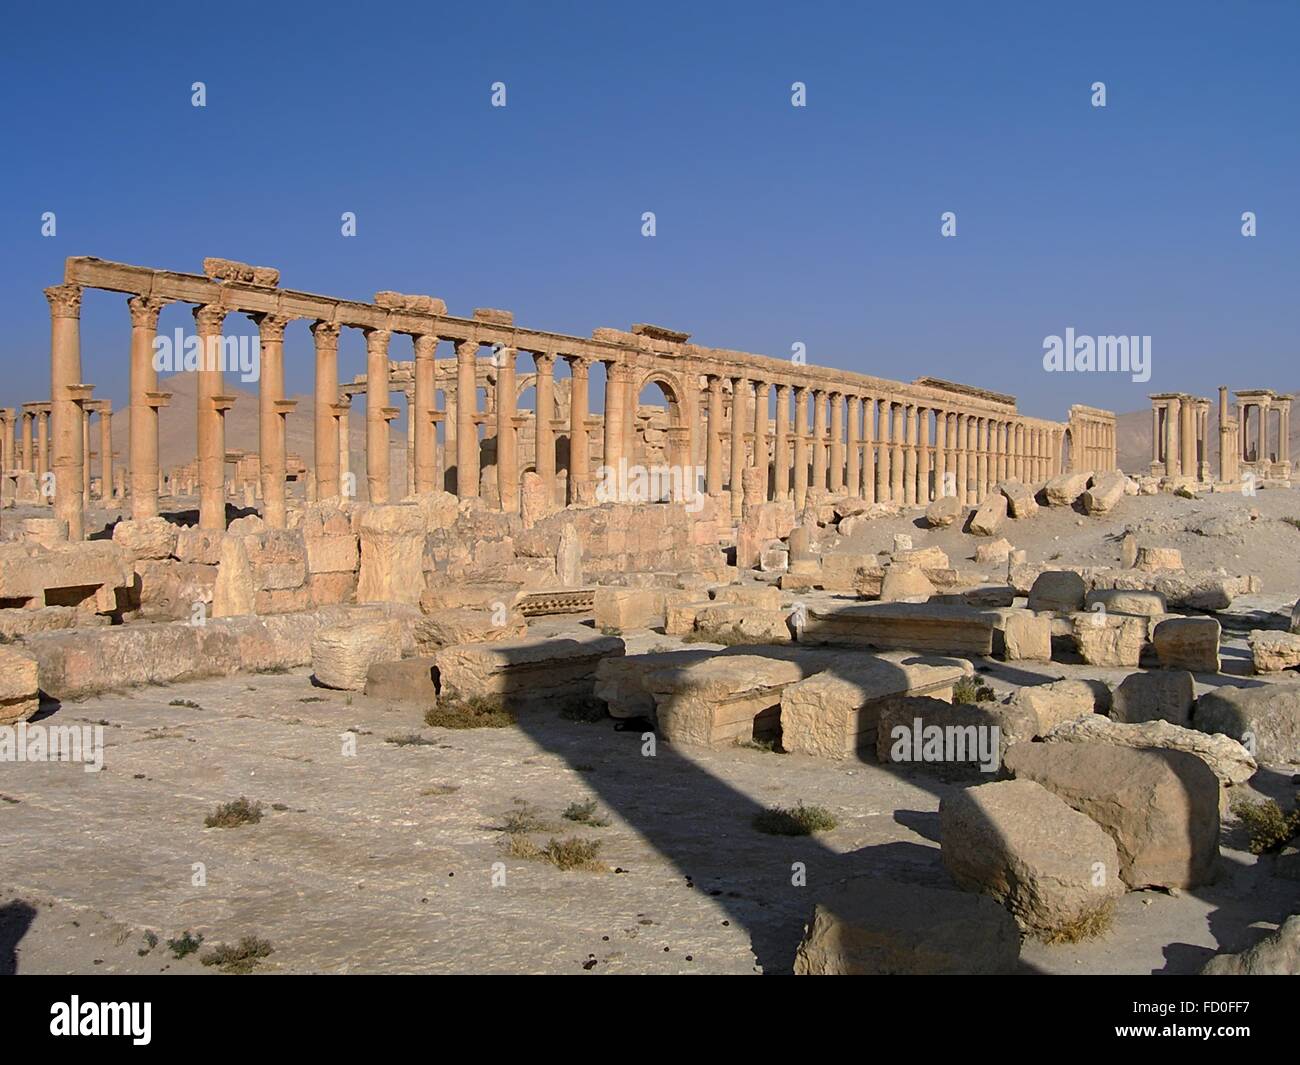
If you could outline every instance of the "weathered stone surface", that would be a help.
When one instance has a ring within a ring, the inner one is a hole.
[[[994,536],[1005,522],[1007,517],[1007,499],[1003,494],[995,492],[988,495],[972,516],[967,528],[972,534],[982,536]]]
[[[109,540],[58,544],[51,548],[25,543],[0,544],[0,600],[27,600],[26,606],[76,606],[87,612],[110,612],[117,607],[119,590],[124,597],[134,585],[134,567],[121,547]]]
[[[988,655],[992,653],[993,635],[993,619],[982,611],[969,607],[945,604],[871,603],[836,608],[807,609],[805,626],[800,634],[800,643],[860,646],[961,655],[972,654]]]
[[[1274,975],[1300,975],[1300,915],[1291,915],[1275,932],[1266,935],[1253,946],[1239,953],[1217,955],[1202,968],[1201,975],[1244,975],[1251,976]]]
[[[501,604],[487,608],[466,607],[441,610],[424,616],[414,625],[414,642],[420,654],[431,655],[442,648],[461,644],[484,643],[522,639],[527,635],[527,620],[517,609],[507,609]]]
[[[622,719],[634,718],[655,719],[655,698],[642,681],[656,669],[680,668],[712,658],[717,653],[710,649],[693,648],[628,656],[612,656],[601,659],[597,667],[594,691],[597,698],[604,701],[611,717]]]
[[[625,643],[619,637],[594,636],[579,638],[532,637],[493,643],[447,646],[435,654],[440,680],[439,694],[463,698],[495,698],[511,709],[526,710],[549,706],[561,706],[593,700],[597,666],[603,658],[623,656]]]
[[[1219,823],[1219,782],[1213,771],[1198,756],[1177,750],[1133,749],[1102,743],[1031,743],[1014,745],[1005,756],[1004,765],[1017,779],[1035,780],[1077,810],[1089,816],[1112,836],[1120,853],[1120,875],[1131,888],[1158,887],[1190,888],[1213,881],[1218,857]]]
[[[1024,660],[1051,661],[1051,624],[1049,618],[1039,616],[1028,610],[1008,610],[1002,618],[1003,654],[1006,661]]]
[[[366,674],[365,695],[395,703],[409,703],[428,708],[436,703],[436,687],[433,677],[435,662],[430,655],[397,661],[382,661],[371,664]]]
[[[1293,607],[1290,615],[1289,630],[1292,633],[1300,633],[1300,599]]]
[[[1092,589],[1087,594],[1084,605],[1087,610],[1096,610],[1098,606],[1106,612],[1137,616],[1154,617],[1168,613],[1167,605],[1163,595],[1157,592],[1119,589]]]
[[[1033,734],[1038,736],[1044,735],[1061,724],[1097,715],[1097,692],[1090,683],[1080,680],[1062,680],[1050,683],[1026,686],[1017,690],[1011,702],[1032,712],[1037,723]]]
[[[1100,826],[1031,779],[987,783],[942,798],[939,811],[942,860],[958,886],[990,896],[1008,909],[1026,932],[1049,933],[1073,926],[1104,909],[1126,890],[1117,873],[1119,862],[1115,842]]]
[[[212,617],[223,617],[256,614],[256,597],[257,587],[244,536],[228,535],[223,539],[221,556],[213,592]]]
[[[0,645],[0,725],[10,725],[29,718],[39,709],[38,663],[32,656],[12,647]]]
[[[817,901],[796,955],[794,969],[798,975],[974,975],[1008,973],[1014,969],[1019,958],[1020,937],[1016,922],[1007,911],[986,896],[864,877],[837,887]]]
[[[423,560],[426,523],[421,508],[409,505],[385,505],[363,507],[357,517],[360,546],[360,571],[356,596],[359,603],[382,602],[418,604],[425,587]]]
[[[1142,545],[1138,547],[1135,563],[1135,568],[1148,571],[1163,570],[1183,570],[1183,565],[1180,550],[1173,548]]]
[[[198,526],[178,527],[175,554],[179,561],[212,565],[219,563],[224,532],[220,530],[199,528]]]
[[[1070,506],[1076,502],[1085,491],[1091,476],[1090,472],[1062,473],[1049,479],[1042,490],[1049,505],[1060,506]]]
[[[0,609],[0,643],[9,642],[28,635],[76,627],[80,620],[77,611],[70,607],[42,607],[33,609]]]
[[[1249,640],[1255,673],[1277,672],[1300,666],[1300,634],[1270,630],[1256,630],[1251,632]]]
[[[1012,544],[1004,538],[999,538],[998,540],[977,545],[975,559],[977,563],[986,564],[1006,564],[1014,548]]]
[[[923,602],[936,593],[934,585],[920,568],[914,565],[896,563],[885,567],[879,599],[883,602],[895,602],[904,601]]]
[[[744,654],[712,656],[698,662],[651,665],[641,683],[654,696],[659,735],[671,742],[713,747],[726,746],[740,740],[775,736],[778,726],[783,688],[804,678],[804,669],[797,661]]]
[[[352,621],[325,628],[316,635],[311,646],[313,674],[317,683],[328,688],[357,691],[364,690],[369,669],[375,662],[397,659],[400,655],[401,640],[399,623],[394,620]]]
[[[702,605],[694,611],[693,631],[701,637],[723,643],[737,642],[782,644],[791,642],[794,638],[790,622],[790,611],[783,608],[771,609],[741,605],[712,603]]]
[[[1079,610],[1085,600],[1086,588],[1083,579],[1079,574],[1066,570],[1049,570],[1043,572],[1034,580],[1028,596],[1028,609],[1035,611],[1043,610],[1067,612]]]
[[[711,598],[715,603],[729,605],[741,605],[770,610],[780,609],[782,605],[780,590],[769,586],[751,585],[726,585],[712,589]]]
[[[990,780],[1000,766],[1004,755],[1012,745],[1030,740],[1038,724],[1033,714],[1020,705],[989,702],[974,704],[956,704],[926,696],[903,696],[888,699],[881,703],[878,716],[876,754],[881,763],[907,765],[943,776],[976,774]],[[942,732],[949,742],[940,745],[937,739]]]
[[[953,683],[974,672],[969,662],[949,659],[922,660],[900,654],[893,658],[886,655],[864,657],[788,685],[781,694],[780,711],[782,746],[787,752],[797,752],[824,758],[842,759],[868,752],[875,755],[880,707],[885,699],[903,695],[927,695],[950,701]]]
[[[1088,612],[1071,615],[1072,634],[1080,656],[1091,666],[1137,668],[1146,639],[1147,630],[1145,618]]]
[[[1058,724],[1043,736],[1044,742],[1096,742],[1140,749],[1162,748],[1188,752],[1202,759],[1224,786],[1238,785],[1250,779],[1258,768],[1256,761],[1240,743],[1222,734],[1210,734],[1178,726],[1162,720],[1131,724],[1117,722],[1100,714],[1091,714]]]
[[[1219,673],[1221,664],[1219,652],[1221,631],[1220,623],[1215,618],[1173,618],[1158,623],[1152,632],[1152,640],[1161,666],[1199,673]]]
[[[1243,743],[1262,765],[1300,763],[1300,684],[1278,683],[1246,688],[1220,687],[1199,697],[1193,712],[1193,726],[1202,732],[1223,734]]]
[[[509,610],[517,606],[522,596],[522,586],[516,582],[500,582],[466,583],[458,582],[451,584],[429,586],[421,597],[420,608],[423,613],[431,614],[441,610],[467,608],[490,610],[501,608]]]
[[[565,525],[561,531],[556,552],[556,570],[559,586],[563,588],[580,587],[583,582],[583,550],[582,543],[575,525]]]
[[[1131,674],[1123,680],[1114,692],[1111,716],[1114,721],[1132,724],[1153,721],[1165,721],[1181,727],[1189,727],[1195,698],[1195,684],[1192,674],[1184,670],[1162,670],[1158,671]]]
[[[1092,485],[1082,494],[1081,501],[1084,511],[1092,516],[1110,512],[1125,495],[1128,479],[1123,472],[1116,470],[1099,474],[1093,481]]]
[[[144,559],[166,559],[175,554],[179,528],[158,515],[141,520],[124,520],[117,523],[113,530],[113,542],[122,548],[127,558],[133,561]]]
[[[602,632],[612,630],[618,632],[634,629],[647,629],[663,620],[665,610],[665,594],[661,589],[646,588],[599,587],[595,590],[594,609],[596,628]]]
[[[962,515],[964,508],[959,499],[955,496],[943,496],[935,500],[928,505],[925,512],[925,519],[928,525],[933,528],[945,528],[953,524]]]
[[[1032,489],[1018,481],[1010,480],[998,484],[998,490],[1006,499],[1008,512],[1013,519],[1022,519],[1030,517],[1037,513],[1039,507]]]

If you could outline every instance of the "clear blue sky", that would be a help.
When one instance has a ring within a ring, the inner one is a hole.
[[[1060,418],[1071,401],[1137,410],[1153,390],[1300,386],[1295,308],[1300,287],[1300,3],[602,4],[90,4],[10,6],[1,43],[4,116],[0,194],[3,405],[48,396],[48,311],[40,289],[61,279],[63,258],[81,254],[195,272],[208,254],[279,267],[283,286],[361,299],[382,288],[441,295],[456,314],[481,306],[510,308],[525,325],[587,335],[593,327],[648,321],[691,332],[698,341],[784,357],[801,340],[812,362],[899,378],[931,374],[1016,393],[1027,412]],[[1117,375],[1049,375],[1042,370],[1042,339],[1072,326],[1080,333],[1152,335],[1154,374],[1145,385]],[[83,375],[118,404],[126,395],[129,320],[122,297],[89,294],[83,309]],[[310,335],[300,326],[289,333],[289,390],[311,388]],[[348,376],[363,369],[363,342],[352,334],[343,346]],[[958,237],[940,238],[941,212],[957,212]],[[357,212],[358,237],[340,236],[341,212]],[[1240,215],[1256,211],[1260,235],[1242,238]],[[1105,81],[1109,106],[1090,107],[1090,85]],[[43,211],[57,212],[57,238],[39,235]],[[793,81],[807,83],[808,107],[790,107]],[[190,106],[192,82],[207,83],[207,108]],[[506,82],[508,106],[490,107],[492,82]],[[642,212],[657,213],[658,236],[640,236]],[[188,314],[171,308],[162,326],[191,325]]]

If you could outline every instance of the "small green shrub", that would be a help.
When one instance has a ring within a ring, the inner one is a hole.
[[[572,803],[563,811],[563,819],[593,827],[607,827],[610,823],[608,819],[596,814],[597,800],[591,799],[581,802]]]
[[[761,832],[774,835],[791,836],[801,836],[833,829],[838,825],[838,820],[822,806],[805,806],[801,801],[795,808],[772,807],[756,814],[753,819],[753,827]]]
[[[502,728],[513,726],[516,722],[516,715],[506,708],[500,699],[475,696],[465,699],[449,695],[442,698],[425,713],[425,723],[430,726],[453,729]]]
[[[260,822],[262,818],[262,805],[259,801],[255,803],[242,796],[238,799],[218,806],[214,812],[205,819],[205,826],[213,828],[231,828]]]
[[[1250,837],[1249,850],[1256,855],[1279,850],[1292,839],[1300,835],[1300,806],[1289,814],[1285,813],[1276,801],[1270,799],[1258,801],[1242,799],[1233,804],[1232,811],[1246,826]]]
[[[992,688],[975,676],[963,676],[954,684],[952,702],[956,704],[972,704],[991,701],[995,699],[995,694]]]
[[[274,951],[270,941],[251,935],[243,937],[236,946],[220,944],[199,958],[204,966],[215,966],[229,974],[246,974],[252,971],[260,960],[270,955]]]
[[[180,937],[167,940],[167,947],[178,961],[199,950],[204,938],[201,934],[194,937],[188,929]]]

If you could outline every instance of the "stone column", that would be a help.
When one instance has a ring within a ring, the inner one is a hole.
[[[752,465],[757,469],[762,470],[764,475],[761,479],[761,502],[767,501],[769,460],[768,441],[770,384],[755,381],[754,394]]]
[[[796,511],[802,511],[805,506],[809,484],[808,459],[808,439],[809,429],[808,406],[808,395],[809,389],[805,386],[795,386],[794,487],[794,503]]]
[[[892,449],[890,468],[890,493],[891,501],[901,504],[905,502],[905,460],[904,453],[905,435],[905,405],[900,402],[891,402],[892,412],[891,441]]]
[[[133,520],[141,520],[158,515],[158,479],[159,475],[158,434],[158,409],[161,399],[158,393],[158,376],[153,363],[154,345],[160,311],[166,302],[142,296],[135,296],[128,299],[131,324],[129,404],[128,409],[128,466]]]
[[[34,415],[28,411],[21,411],[21,418],[21,469],[26,472],[34,472],[34,463],[32,421]]]
[[[706,491],[712,498],[721,496],[723,489],[722,460],[722,439],[725,423],[723,381],[722,377],[717,375],[708,375],[709,393],[708,416],[706,451]]]
[[[874,503],[876,499],[875,438],[874,420],[875,416],[875,398],[867,396],[863,401],[863,491],[862,496],[867,503]]]
[[[1193,399],[1189,396],[1182,397],[1180,436],[1181,450],[1180,465],[1182,476],[1189,478],[1196,478],[1196,448],[1195,409]]]
[[[930,490],[931,474],[934,463],[930,432],[930,409],[921,405],[918,409],[918,443],[919,449],[918,460],[917,499],[918,505],[925,506],[930,500]]]
[[[415,361],[414,370],[413,426],[414,438],[414,489],[416,493],[427,493],[437,490],[437,459],[435,362],[438,339],[436,335],[421,334],[413,337]]]
[[[824,491],[827,486],[828,460],[827,449],[827,397],[826,392],[814,389],[813,394],[813,421],[812,484],[818,491]]]
[[[917,406],[908,402],[903,408],[905,441],[903,487],[903,502],[909,506],[915,506],[917,501],[918,443]]]
[[[366,398],[366,470],[369,501],[373,504],[388,504],[391,492],[388,410],[390,393],[389,356],[390,330],[372,328],[365,330],[367,353]]]
[[[948,470],[948,415],[946,411],[936,410],[934,414],[934,462],[933,466],[934,480],[933,498],[937,499],[944,495],[944,484]]]
[[[338,415],[337,420],[338,456],[337,460],[341,487],[350,477],[350,419],[351,395],[344,397],[340,396],[337,403]],[[355,495],[354,489],[348,494]]]
[[[49,412],[40,410],[37,414],[37,461],[36,472],[39,481],[43,481],[50,468],[49,461]],[[43,495],[43,499],[48,502],[48,498]]]
[[[338,406],[338,345],[340,328],[337,324],[318,320],[311,325],[315,348],[314,433],[314,459],[318,500],[340,496],[340,449],[347,444],[340,441]]]
[[[966,446],[967,450],[966,465],[965,500],[967,504],[977,504],[979,497],[978,462],[978,425],[979,419],[973,415],[967,415]]]
[[[496,451],[498,498],[501,510],[516,514],[520,508],[520,491],[517,440],[515,420],[517,413],[516,374],[516,348],[502,347],[493,355],[497,365],[496,395],[497,441]]]
[[[1279,462],[1289,464],[1289,428],[1291,403],[1292,401],[1289,396],[1279,400],[1279,431],[1280,435],[1279,444]]]
[[[830,409],[829,483],[829,490],[835,494],[842,493],[844,485],[844,398],[842,393],[833,391],[828,394]]]
[[[1224,483],[1229,483],[1235,480],[1231,464],[1233,448],[1228,409],[1228,387],[1220,386],[1218,390],[1219,473],[1219,480]]]
[[[544,487],[548,505],[557,503],[557,487],[554,430],[554,372],[555,352],[535,352],[533,356],[536,372],[535,397],[535,467]]]
[[[105,407],[99,411],[100,427],[100,446],[101,490],[100,497],[106,504],[111,503],[113,496],[113,455],[111,429],[112,412]]]
[[[269,314],[253,314],[248,316],[258,325],[260,356],[259,407],[259,469],[263,508],[262,518],[271,529],[285,529],[287,524],[285,476],[286,472],[285,418],[293,403],[284,399],[284,374],[283,341],[285,327],[291,318]]]
[[[197,383],[198,487],[201,529],[222,530],[226,528],[225,505],[225,455],[224,416],[230,404],[224,393],[224,376],[222,364],[222,326],[228,310],[218,305],[202,305],[194,308],[202,361]]]
[[[1180,449],[1178,441],[1178,434],[1180,415],[1180,401],[1177,397],[1168,399],[1166,404],[1165,427],[1165,469],[1166,477],[1170,479],[1175,478],[1181,474],[1180,459]]]
[[[624,385],[625,370],[617,360],[604,361],[606,372],[606,383],[604,403],[603,434],[603,464],[615,479],[612,483],[617,484],[625,483],[619,472],[620,463],[623,458],[624,428],[626,390]]]
[[[79,319],[82,291],[78,286],[64,284],[46,288],[45,294],[51,308],[51,386],[52,470],[54,482],[56,519],[67,524],[67,535],[72,542],[84,539],[84,513],[82,492],[83,430],[82,414],[79,405],[83,397],[79,335]]]
[[[750,383],[744,378],[732,378],[733,389],[732,394],[731,443],[729,477],[732,519],[739,520],[743,512],[743,471],[745,464],[745,432],[747,391]]]
[[[568,479],[568,500],[570,504],[588,501],[590,493],[588,488],[589,472],[588,419],[589,415],[588,394],[590,359],[578,356],[566,356],[571,372],[569,474]]]
[[[82,490],[83,510],[89,507],[91,501],[92,465],[91,467],[92,451],[90,440],[90,423],[91,411],[89,407],[83,404],[82,409],[82,440],[83,446],[82,459],[82,471],[83,475]],[[6,422],[7,437],[12,437],[8,431],[11,427],[11,423]],[[11,438],[6,450],[12,450],[12,443]]]
[[[1152,413],[1151,432],[1152,442],[1151,465],[1153,469],[1161,462],[1160,447],[1160,420],[1161,400],[1152,399]]]
[[[861,439],[862,399],[859,395],[847,396],[847,445],[848,449],[847,464],[847,490],[850,497],[861,498],[862,494],[861,463],[862,444]]]
[[[476,498],[479,494],[479,443],[476,422],[477,406],[476,359],[479,343],[475,338],[456,341],[457,364],[456,413],[457,494],[459,498]],[[583,396],[584,402],[582,432],[583,455],[584,463],[586,458],[585,394],[586,382],[584,365]]]
[[[774,454],[774,463],[775,499],[784,501],[791,498],[790,474],[791,470],[790,433],[790,415],[791,385],[778,385],[776,395],[776,408]]]

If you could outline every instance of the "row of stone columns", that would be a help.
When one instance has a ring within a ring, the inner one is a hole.
[[[1185,481],[1209,482],[1212,477],[1208,457],[1210,399],[1180,393],[1166,393],[1152,396],[1152,448],[1151,473],[1170,482]]]
[[[921,506],[942,495],[957,495],[970,504],[980,502],[999,481],[1013,479],[1036,483],[1059,471],[1061,430],[1006,418],[941,409],[922,402],[883,396],[870,396],[782,384],[776,386],[775,436],[771,449],[768,444],[770,383],[714,374],[708,377],[708,414],[705,481],[710,495],[722,494],[722,438],[730,438],[730,495],[733,516],[739,517],[744,499],[740,471],[745,465],[749,404],[754,404],[749,465],[769,471],[770,495],[776,499],[793,499],[797,508],[803,508],[810,489],[822,489],[867,500]],[[794,396],[794,431],[791,435],[789,405]],[[725,380],[731,383],[729,416]]]
[[[1289,465],[1289,427],[1291,399],[1262,389],[1238,393],[1237,421],[1240,433],[1240,460],[1270,466],[1275,463]],[[1276,422],[1270,417],[1273,410],[1278,411]]]
[[[0,471],[16,471],[34,473],[38,478],[43,477],[48,468],[49,409],[27,409],[0,409]]]

